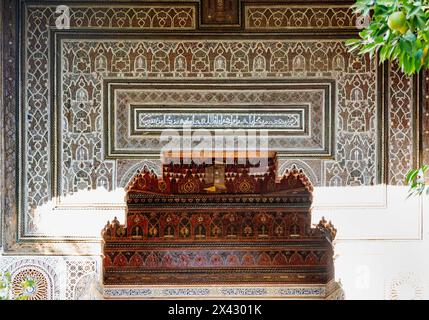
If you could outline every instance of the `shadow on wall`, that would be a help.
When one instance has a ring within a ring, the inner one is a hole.
[[[421,199],[417,197],[407,198],[409,187],[403,186],[378,185],[376,186],[344,187],[315,187],[312,216],[313,223],[317,223],[323,216],[332,221],[338,231],[337,240],[364,239],[419,239],[422,213]],[[32,210],[33,216],[33,223],[37,231],[36,235],[51,236],[64,236],[89,237],[95,240],[99,239],[101,230],[109,219],[111,221],[116,216],[122,224],[125,218],[124,188],[118,188],[113,191],[109,191],[102,187],[92,190],[81,190],[69,196],[52,199],[47,203]]]

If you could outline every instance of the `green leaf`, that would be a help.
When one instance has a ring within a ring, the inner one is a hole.
[[[423,68],[429,68],[429,58],[424,55],[423,48],[429,47],[429,0],[420,1],[404,0],[358,0],[352,8],[361,14],[371,12],[371,19],[369,25],[359,32],[360,39],[352,39],[346,42],[349,52],[357,51],[359,55],[369,54],[371,58],[378,54],[380,63],[386,60],[397,61],[401,70],[408,75],[414,74],[418,72]],[[391,30],[388,25],[388,21],[391,14],[398,11],[402,11],[405,15],[406,19],[407,32],[403,34],[397,30]]]
[[[410,31],[408,31],[403,35],[403,39],[409,42],[413,42],[416,41],[416,35],[409,30]]]
[[[415,53],[415,59],[421,59],[423,55],[423,51],[422,49],[418,49]]]
[[[346,45],[350,45],[358,43],[360,43],[361,39],[349,39],[345,41]]]
[[[380,50],[379,54],[380,58],[380,62],[384,62],[388,57],[389,47],[387,46],[383,46]]]
[[[406,178],[406,182],[408,183],[412,181],[417,175],[419,170],[417,169],[412,169],[407,173]]]
[[[407,19],[409,19],[414,16],[417,15],[417,14],[422,12],[422,10],[421,6],[415,6],[418,4],[414,3],[414,8],[411,7],[409,12],[407,13],[406,18]]]

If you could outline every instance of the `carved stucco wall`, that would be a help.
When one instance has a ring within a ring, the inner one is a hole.
[[[243,2],[243,14],[230,29],[223,29],[215,36],[205,37],[206,30],[220,30],[198,23],[198,1],[181,2],[172,8],[170,4],[120,5],[113,3],[94,6],[70,2],[71,30],[59,30],[55,28],[56,13],[53,5],[3,0],[3,45],[3,93],[2,97],[4,152],[1,159],[3,177],[2,208],[5,252],[43,254],[53,251],[64,255],[97,254],[99,250],[98,234],[104,223],[115,215],[123,216],[123,188],[136,171],[145,164],[159,173],[160,163],[156,156],[158,144],[156,135],[149,138],[129,137],[126,113],[107,131],[107,118],[137,105],[158,108],[164,104],[185,108],[208,105],[233,109],[244,103],[254,108],[261,105],[290,106],[307,106],[310,115],[306,121],[311,130],[306,137],[277,134],[272,137],[271,144],[284,151],[280,161],[280,172],[293,165],[301,167],[320,190],[339,187],[373,187],[378,189],[351,200],[351,207],[384,212],[373,217],[380,226],[390,211],[388,186],[403,185],[405,171],[419,160],[419,81],[405,76],[393,66],[377,67],[377,62],[348,53],[343,41],[356,33],[356,19],[348,5],[332,5],[324,4],[301,7],[276,4],[272,5]],[[39,265],[46,262],[52,268],[60,264],[66,272],[58,276],[63,286],[60,293],[43,288],[43,294],[52,297],[75,298],[72,287],[80,280],[68,276],[73,270],[79,277],[98,273],[98,258],[88,258],[88,263],[71,257],[25,261],[34,274],[50,281],[48,268]],[[421,216],[419,212],[411,217],[410,227],[403,232],[379,234],[382,239],[421,238]],[[321,204],[321,213],[333,212],[340,226],[346,214],[340,213],[341,199],[333,197]],[[119,154],[109,153],[106,142],[112,137],[127,150]],[[144,86],[150,83],[158,84],[158,90],[169,83],[174,86],[152,93]],[[189,82],[198,87],[192,94],[176,85]],[[357,238],[344,228],[340,238]],[[214,83],[225,86],[216,93],[209,86]],[[3,268],[17,270],[5,257]],[[13,27],[21,24],[20,43]],[[115,84],[121,88],[116,95],[108,94]],[[355,214],[356,226],[368,226]],[[372,231],[361,235],[365,239],[373,238]],[[236,90],[232,86],[242,83],[248,86]],[[328,116],[319,120],[320,109]],[[291,145],[299,151],[287,152]],[[245,35],[236,35],[238,29]],[[22,76],[18,87],[18,74]]]
[[[50,28],[55,22],[55,8],[37,5],[29,5],[24,8],[28,17],[24,30],[22,100],[20,111],[21,137],[20,143],[21,173],[19,237],[47,236],[40,230],[38,221],[47,210],[62,209],[63,198],[70,197],[74,210],[80,209],[73,194],[104,188],[108,193],[124,186],[117,183],[124,180],[120,173],[129,171],[134,162],[128,163],[135,155],[142,160],[149,156],[156,157],[160,147],[155,137],[141,138],[127,136],[129,125],[126,115],[122,117],[102,108],[104,102],[120,110],[127,109],[103,91],[103,81],[163,81],[174,80],[181,83],[191,80],[203,85],[212,79],[230,80],[225,84],[233,86],[236,80],[248,79],[249,89],[235,90],[225,89],[223,97],[212,89],[202,89],[194,96],[184,93],[183,88],[169,89],[168,93],[153,92],[145,95],[145,91],[128,85],[136,97],[122,97],[126,104],[165,104],[206,105],[212,103],[230,107],[237,103],[252,105],[254,98],[261,105],[286,101],[297,104],[309,104],[312,131],[307,138],[272,136],[270,146],[281,151],[286,145],[298,148],[298,157],[289,156],[305,167],[317,186],[373,185],[384,181],[384,168],[381,164],[385,156],[382,152],[384,102],[377,94],[377,86],[384,76],[373,61],[348,53],[342,40],[335,36],[319,39],[301,39],[284,35],[274,40],[252,39],[252,35],[227,40],[221,36],[209,39],[199,36],[177,34],[174,40],[168,39],[162,34],[152,33],[157,29],[169,29],[180,30],[193,25],[171,16],[171,24],[143,24],[151,27],[150,39],[141,39],[143,34],[127,35],[123,40],[108,32],[118,25],[141,30],[139,21],[135,21],[142,9],[150,17],[156,9],[165,15],[170,10],[160,7],[135,9],[71,7],[71,30],[63,32]],[[267,97],[258,97],[252,87],[270,79],[287,83],[304,80],[319,83],[334,82],[333,94],[323,96],[329,105],[329,114],[310,95],[318,92],[310,85],[302,84],[299,93],[280,89]],[[120,147],[127,146],[120,165],[114,155],[106,159],[108,152],[104,146],[108,137],[102,133],[114,131],[114,139]],[[81,205],[81,209],[92,207],[111,209],[121,205],[123,197],[114,197],[116,202],[106,203],[90,201]],[[329,26],[337,20],[323,21],[333,12],[317,10],[318,18],[309,20],[307,24],[317,26],[320,21]],[[313,154],[310,147],[325,143],[334,145],[328,156]],[[194,19],[194,7],[185,6],[185,19]],[[106,120],[115,116],[117,120],[113,124],[117,129],[106,130]],[[97,27],[97,35],[79,32],[86,27]],[[413,136],[400,127],[410,143]],[[413,156],[411,149],[400,160]],[[410,108],[411,103],[404,103],[402,108]],[[342,23],[350,23],[354,20],[350,18]]]

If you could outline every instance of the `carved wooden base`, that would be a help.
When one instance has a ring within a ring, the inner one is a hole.
[[[192,242],[156,242],[138,241],[114,243],[106,243],[104,249],[104,284],[184,284],[263,283],[267,284],[276,283],[286,284],[291,283],[328,283],[333,277],[333,269],[329,262],[332,255],[332,248],[326,240],[300,238],[283,241],[242,241]]]

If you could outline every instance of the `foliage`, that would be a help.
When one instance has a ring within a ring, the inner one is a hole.
[[[421,70],[429,68],[429,0],[357,0],[353,7],[356,14],[369,18],[369,24],[359,33],[360,39],[351,39],[345,42],[351,52],[358,50],[359,55],[369,54],[370,58],[379,57],[379,64],[387,60],[392,61],[396,61],[401,69],[405,74],[410,75],[417,73]],[[429,190],[426,186],[424,177],[429,167],[426,165],[417,169],[411,169],[406,176],[406,182],[410,186],[409,195],[422,195],[426,189],[426,194],[429,194]]]
[[[7,272],[3,274],[0,274],[0,300],[10,300],[11,290],[10,285],[11,281],[11,277],[10,273]]]
[[[24,294],[21,294],[17,296],[13,296],[12,290],[11,275],[8,271],[4,273],[0,273],[0,300],[28,300],[29,296]],[[22,285],[22,292],[25,293],[31,291],[31,289],[33,289],[36,284],[35,280],[31,279],[32,278],[27,278],[26,280],[22,282],[21,287]]]
[[[360,39],[350,39],[346,43],[351,51],[359,50],[359,54],[369,54],[371,58],[378,54],[380,63],[388,60],[393,61],[397,61],[403,72],[409,75],[416,73],[422,69],[429,67],[429,58],[428,54],[429,46],[429,0],[414,1],[412,0],[358,0],[353,7],[355,12],[359,15],[366,17],[370,17],[369,25],[359,33]]]
[[[423,167],[416,169],[412,169],[407,173],[406,177],[406,181],[410,188],[409,192],[409,196],[416,195],[422,195],[425,190],[426,189],[426,194],[429,194],[429,188],[427,188],[426,187],[425,181],[425,174],[429,168],[429,166],[425,165]]]

